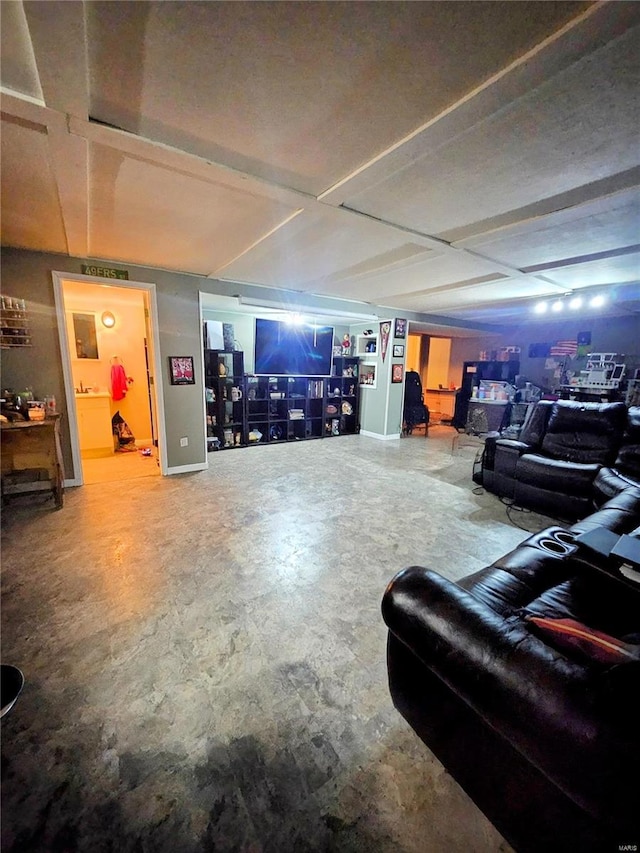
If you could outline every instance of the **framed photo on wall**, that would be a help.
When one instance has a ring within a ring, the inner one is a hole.
[[[394,344],[393,347],[393,357],[396,358],[403,358],[404,356],[404,345],[398,345]]]
[[[407,319],[396,318],[395,321],[394,334],[394,338],[404,339],[406,337]]]
[[[403,364],[392,364],[392,375],[391,382],[394,384],[403,383]]]
[[[193,357],[189,356],[169,356],[169,362],[170,380],[172,385],[190,385],[195,384],[194,365]]]

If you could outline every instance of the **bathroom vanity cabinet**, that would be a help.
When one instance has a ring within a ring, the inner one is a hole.
[[[75,397],[81,453],[84,458],[95,458],[109,456],[114,453],[114,442],[111,418],[110,403],[110,396],[107,392],[97,393],[76,393]]]

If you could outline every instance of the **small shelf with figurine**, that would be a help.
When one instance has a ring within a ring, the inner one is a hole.
[[[356,355],[360,358],[378,358],[379,346],[378,335],[372,332],[356,335]]]
[[[359,388],[375,388],[377,385],[377,363],[373,362],[361,362],[359,376]]]

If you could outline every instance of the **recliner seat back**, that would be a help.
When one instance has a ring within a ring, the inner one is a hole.
[[[535,449],[539,447],[544,437],[551,412],[554,402],[546,400],[539,401],[529,410],[519,437],[520,441]]]
[[[562,400],[554,402],[549,416],[546,431],[542,440],[541,452],[553,459],[576,463],[608,465],[613,463],[623,435],[627,419],[627,410],[623,402],[598,404]]]

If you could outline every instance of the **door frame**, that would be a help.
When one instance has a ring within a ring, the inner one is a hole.
[[[83,478],[76,405],[69,342],[67,331],[63,286],[64,281],[103,285],[145,291],[149,314],[148,325],[151,335],[149,350],[151,361],[151,375],[154,381],[149,385],[155,411],[160,469],[161,475],[166,476],[168,471],[166,436],[164,417],[164,401],[159,341],[159,326],[155,283],[151,283],[91,276],[54,270],[52,274],[65,394],[74,473],[74,478],[65,478],[65,486],[83,486]]]

